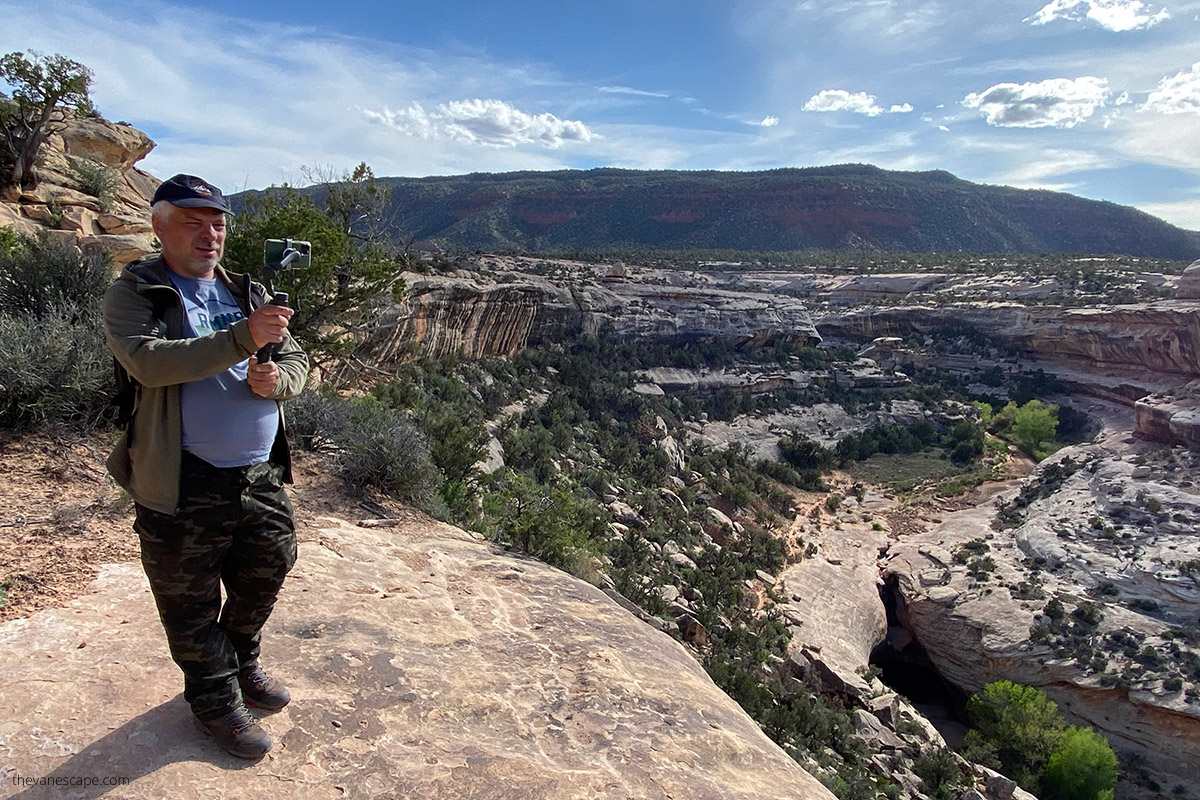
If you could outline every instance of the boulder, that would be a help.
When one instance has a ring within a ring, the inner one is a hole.
[[[20,213],[18,206],[0,203],[0,227],[11,228],[24,235],[34,235],[39,227],[34,221]]]
[[[0,626],[0,733],[7,775],[63,779],[93,775],[126,777],[129,785],[82,788],[70,796],[116,800],[161,796],[180,800],[254,797],[291,798],[535,798],[602,797],[832,800],[833,795],[769,740],[749,717],[715,686],[683,646],[622,610],[597,589],[541,563],[500,552],[463,531],[422,518],[396,528],[363,530],[330,519],[318,542],[304,543],[264,639],[264,662],[291,687],[293,702],[281,712],[263,718],[277,745],[264,760],[249,764],[225,755],[194,729],[143,575],[134,564],[105,568],[91,596]],[[35,785],[13,795],[25,799],[67,796]]]
[[[614,519],[618,522],[635,530],[645,530],[648,526],[646,520],[634,509],[628,504],[623,501],[615,500],[608,504],[609,511],[613,514]]]
[[[155,243],[150,224],[149,202],[161,180],[133,166],[154,147],[154,142],[143,133],[123,123],[111,123],[98,117],[71,121],[61,133],[50,136],[40,156],[46,167],[40,170],[41,182],[33,189],[10,189],[0,201],[0,227],[11,227],[28,236],[47,229],[76,247],[99,247],[109,252],[118,267],[154,251]],[[104,201],[81,190],[71,165],[78,158],[90,159],[116,170],[119,178],[114,195]]]
[[[104,119],[93,117],[73,121],[61,134],[66,153],[73,158],[85,158],[119,170],[127,170],[147,155],[156,145],[145,133],[127,124],[110,122]]]
[[[1147,439],[1161,443],[1200,446],[1200,396],[1194,395],[1188,396],[1150,395],[1135,402],[1135,419],[1134,432]]]
[[[1193,300],[1200,299],[1200,260],[1196,260],[1189,265],[1180,276],[1176,289],[1176,298],[1182,300],[1186,299]]]
[[[683,450],[674,437],[668,435],[656,441],[656,446],[667,456],[672,473],[676,475],[682,474],[686,467],[686,458]]]
[[[70,230],[85,236],[99,235],[102,231],[98,223],[97,213],[84,206],[72,206],[63,210],[61,223],[60,227],[64,230]]]

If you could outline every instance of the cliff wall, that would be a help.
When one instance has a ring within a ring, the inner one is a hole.
[[[557,341],[575,333],[596,334],[606,329],[621,337],[661,337],[677,339],[723,339],[746,345],[762,345],[779,338],[815,342],[820,339],[803,303],[795,298],[698,286],[669,285],[632,276],[613,279],[606,268],[577,265],[578,273],[570,278],[550,278],[524,272],[507,271],[491,273],[464,270],[448,275],[403,274],[407,289],[405,301],[386,312],[378,333],[361,345],[360,356],[385,364],[412,341],[434,355],[456,352],[471,356],[512,355],[525,346]]]
[[[1093,308],[1070,308],[991,303],[861,309],[842,313],[828,313],[819,317],[816,325],[824,338],[864,342],[880,337],[921,337],[955,331],[978,334],[997,347],[1008,348],[1053,368],[1069,381],[1100,396],[1128,403],[1154,391],[1174,391],[1200,376],[1200,302],[1176,300],[1134,305]]]
[[[1062,450],[1051,461],[1068,458],[1081,465],[1054,493],[1027,506],[1015,528],[996,529],[997,507],[991,503],[953,513],[929,530],[907,536],[890,546],[881,564],[885,578],[894,590],[901,622],[921,644],[943,676],[966,692],[979,692],[989,681],[1008,680],[1043,689],[1074,724],[1084,723],[1097,729],[1119,750],[1136,754],[1164,788],[1200,782],[1200,707],[1195,696],[1194,653],[1174,642],[1177,631],[1194,624],[1200,605],[1200,589],[1186,564],[1200,554],[1192,521],[1200,511],[1200,497],[1191,481],[1200,460],[1186,452],[1130,439],[1124,431],[1113,431],[1096,442]],[[987,574],[973,574],[955,554],[970,541],[985,543],[996,568]],[[1068,611],[1061,623],[1049,617],[1045,609],[1050,598],[1059,598]],[[1098,611],[1087,623],[1076,611],[1092,602]],[[1044,481],[1039,471],[1026,482]],[[1147,651],[1157,656],[1149,667]]]

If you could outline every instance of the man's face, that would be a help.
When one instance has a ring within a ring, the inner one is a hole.
[[[152,228],[162,246],[163,257],[170,268],[182,276],[197,278],[212,278],[214,268],[222,256],[226,230],[225,214],[216,208],[181,208],[168,204],[164,218],[152,215]]]

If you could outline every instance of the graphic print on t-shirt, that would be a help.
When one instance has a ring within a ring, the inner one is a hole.
[[[244,359],[225,370],[203,378],[182,383],[180,387],[181,439],[185,450],[217,467],[243,466],[267,460],[277,433],[279,421],[278,404],[273,400],[256,396],[247,383],[248,359]],[[220,279],[191,278],[172,273],[170,278],[180,294],[186,313],[185,336],[199,338],[212,336],[228,328],[245,317],[229,289]]]
[[[196,299],[200,303],[199,307],[189,309],[188,315],[197,336],[203,336],[218,331],[226,329],[232,324],[244,317],[238,305],[231,298],[223,297],[214,284],[214,287],[202,287],[196,294]]]

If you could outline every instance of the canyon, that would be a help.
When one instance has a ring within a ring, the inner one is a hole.
[[[1141,782],[1122,784],[1122,797],[1154,797],[1153,787],[1192,787],[1200,781],[1200,695],[1196,691],[1193,644],[1179,646],[1176,633],[1194,629],[1200,610],[1200,592],[1190,565],[1200,561],[1194,530],[1200,521],[1195,419],[1200,406],[1200,302],[1187,296],[1199,266],[1173,276],[1124,273],[1123,281],[1155,289],[1146,302],[1073,307],[1045,301],[1068,292],[1051,277],[923,272],[869,275],[737,273],[489,256],[458,263],[453,274],[405,274],[411,294],[390,316],[386,338],[364,340],[363,355],[384,360],[406,343],[481,356],[608,329],[620,336],[721,340],[750,348],[779,339],[856,347],[860,362],[837,379],[851,386],[904,386],[907,372],[936,368],[974,382],[991,369],[1005,385],[1018,375],[1036,373],[1057,384],[1055,400],[1085,413],[1095,426],[1089,441],[1061,451],[1027,478],[985,488],[967,507],[939,501],[906,511],[904,499],[872,492],[814,525],[799,513],[792,532],[812,543],[815,553],[762,584],[782,597],[797,673],[818,678],[828,690],[868,705],[882,697],[913,709],[867,672],[883,650],[890,663],[925,663],[959,706],[937,725],[951,741],[961,737],[962,701],[991,681],[1010,680],[1043,689],[1073,724],[1091,725],[1106,736]],[[681,446],[744,444],[760,457],[777,458],[780,438],[798,433],[829,445],[858,429],[965,412],[898,400],[864,416],[828,404],[686,424]],[[656,368],[644,370],[635,391],[669,396],[734,390],[755,393],[801,388],[829,377],[817,371],[748,363],[720,368]],[[1080,629],[1061,629],[1043,610],[1050,598],[1061,598],[1067,614],[1100,601],[1103,617],[1079,647]],[[1060,464],[1084,464],[1061,485],[1023,506],[1019,523],[1003,526],[1001,513]],[[995,567],[990,574],[969,571],[963,547],[985,548]],[[887,763],[884,774],[904,774],[904,759]]]
[[[743,445],[760,458],[778,458],[780,439],[799,434],[828,445],[866,428],[928,420],[943,428],[976,412],[962,403],[886,398],[933,375],[1002,399],[1017,381],[1034,376],[1054,387],[1047,397],[1086,416],[1092,426],[1087,440],[1060,451],[1027,476],[1011,475],[957,500],[840,484],[842,505],[830,508],[823,493],[799,494],[788,537],[803,539],[809,551],[776,575],[757,573],[747,590],[774,597],[792,639],[786,663],[774,665],[789,681],[816,683],[833,699],[853,705],[855,734],[868,744],[874,775],[898,782],[906,798],[922,794],[912,763],[920,753],[961,739],[963,697],[1004,678],[1044,689],[1073,723],[1097,727],[1127,761],[1119,798],[1190,797],[1200,783],[1200,672],[1195,671],[1198,583],[1200,364],[1200,263],[1172,272],[1128,258],[1067,258],[1051,268],[1003,257],[980,259],[976,267],[928,257],[862,273],[813,265],[653,264],[473,253],[410,264],[403,301],[385,306],[353,344],[356,361],[384,371],[416,350],[433,356],[502,357],[596,335],[669,343],[720,342],[732,349],[734,364],[641,369],[631,392],[673,398],[730,392],[766,396],[824,383],[885,398],[878,403],[797,405],[729,420],[694,418],[655,433],[675,472],[668,494],[686,482],[685,454],[703,446]],[[705,677],[691,656],[702,637],[686,617],[641,619],[692,644],[692,651],[634,621],[629,603],[424,517],[382,536],[334,518],[321,522],[283,626],[288,667],[315,701],[275,720],[288,746],[282,759],[222,785],[303,795],[319,784],[364,797],[388,774],[427,796],[488,796],[486,785],[515,779],[530,796],[556,797],[577,778],[596,794],[827,797],[828,763],[791,761]],[[105,570],[92,595],[0,628],[6,648],[3,752],[23,774],[78,772],[93,756],[145,778],[140,790],[183,784],[208,797],[210,764],[195,765],[194,745],[167,720],[172,702],[161,651],[139,676],[159,700],[148,712],[118,686],[136,655],[152,650],[147,596],[135,570]],[[53,143],[39,188],[2,197],[0,224],[110,251],[118,265],[151,250],[146,204],[158,180],[133,166],[154,143],[126,126],[86,119]],[[942,715],[879,679],[872,664],[928,667],[924,682],[945,687],[950,709]],[[107,207],[72,187],[69,157],[88,157],[117,168],[122,180]],[[835,368],[736,358],[783,343],[847,353]],[[1024,797],[1012,782],[963,761],[963,799]],[[90,686],[122,715],[119,729],[107,730],[99,707],[77,712],[68,707],[84,672]],[[711,532],[735,537],[744,511],[713,497]],[[138,764],[126,755],[129,744],[164,746],[182,764]],[[647,522],[616,493],[606,503],[625,530]],[[389,627],[399,619],[408,634],[433,619],[444,628],[402,643]],[[526,213],[529,225],[558,224],[549,206]],[[681,225],[701,213],[672,208],[658,222]],[[447,654],[464,655],[459,673],[440,676]],[[49,730],[29,721],[72,717],[82,718]],[[351,772],[365,773],[365,789],[346,790]],[[896,220],[871,218],[875,227],[906,227]],[[528,676],[516,685],[494,679],[499,674]],[[685,610],[689,586],[671,600]]]

